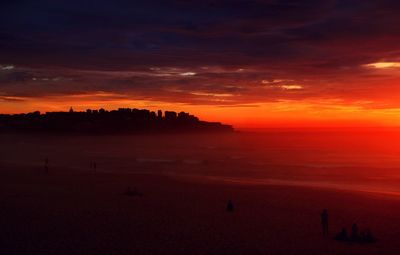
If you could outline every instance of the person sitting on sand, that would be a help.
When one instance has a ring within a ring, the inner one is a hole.
[[[358,226],[355,222],[352,226],[351,236],[351,240],[354,241],[358,241],[359,237],[359,231]]]
[[[232,201],[233,200],[228,200],[227,206],[226,209],[228,212],[233,212],[234,210],[234,205]]]
[[[327,236],[328,234],[328,224],[329,218],[328,214],[327,209],[323,209],[322,213],[321,214],[321,220],[323,236]]]
[[[376,242],[376,238],[374,237],[370,231],[371,230],[366,230],[368,231],[361,231],[359,236],[358,238],[358,242],[363,243],[372,243]]]
[[[367,243],[372,243],[376,242],[376,239],[372,234],[370,230],[367,230],[364,241]]]
[[[335,236],[335,240],[340,241],[347,241],[349,240],[346,228],[342,228],[341,232],[340,232]]]

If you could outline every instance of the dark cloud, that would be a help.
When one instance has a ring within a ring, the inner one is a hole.
[[[400,22],[398,1],[347,0],[303,1],[280,0],[256,1],[239,0],[199,1],[66,1],[37,0],[33,1],[9,1],[0,3],[0,65],[11,64],[16,66],[10,70],[0,70],[0,95],[37,97],[51,95],[69,95],[102,91],[134,97],[143,97],[174,102],[222,104],[237,103],[254,103],[284,99],[302,99],[316,97],[332,98],[336,97],[357,99],[372,98],[368,94],[377,90],[377,84],[388,79],[388,74],[376,74],[364,68],[365,64],[381,61],[395,61],[399,60]],[[300,84],[302,89],[290,90],[279,86]],[[391,90],[390,86],[380,85],[379,91]],[[264,82],[278,80],[276,84]]]

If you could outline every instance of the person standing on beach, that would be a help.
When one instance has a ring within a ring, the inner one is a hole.
[[[321,220],[323,236],[328,236],[328,222],[329,218],[328,214],[327,209],[324,209],[321,214]]]
[[[229,198],[226,209],[228,212],[233,212],[234,210],[234,205],[232,200],[230,199]]]
[[[49,161],[47,157],[45,159],[45,163],[44,170],[47,175],[49,171],[48,165]]]

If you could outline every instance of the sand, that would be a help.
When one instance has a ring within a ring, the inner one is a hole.
[[[48,175],[42,173],[40,168],[2,170],[0,182],[0,227],[1,254],[396,254],[400,247],[399,239],[400,221],[400,201],[395,197],[300,187],[232,184],[219,182],[196,182],[191,180],[150,174],[123,174],[76,172],[61,169],[55,170]],[[331,238],[344,226],[349,228],[353,222],[357,222],[361,229],[370,228],[380,240],[375,244],[351,244],[339,243]],[[319,215],[322,208],[328,208],[330,215],[330,238],[322,237]],[[136,187],[144,196],[124,196],[127,187]],[[225,211],[226,201],[231,198],[237,210],[232,214]]]
[[[264,141],[269,147],[267,153],[254,150],[237,137],[212,137],[207,141],[197,138],[193,140],[174,137],[54,137],[8,135],[1,136],[0,153],[0,254],[211,254],[397,254],[400,249],[400,197],[397,192],[371,192],[351,187],[356,183],[380,189],[388,184],[392,190],[399,182],[396,169],[336,168],[310,168],[303,165],[286,166],[278,163],[292,160],[291,155],[310,148],[297,147],[289,142],[273,147],[267,143],[273,136]],[[355,221],[362,230],[370,229],[379,240],[374,244],[357,244],[341,243],[332,239],[345,226],[348,230]],[[327,208],[330,215],[330,237],[323,237],[319,216],[323,208]],[[136,188],[143,196],[123,196],[129,187]],[[232,213],[225,212],[226,204],[229,199],[233,200],[236,210]],[[314,151],[322,151],[319,158],[328,157],[327,149],[315,148],[317,142],[311,146]],[[274,160],[275,165],[253,164],[262,159]],[[45,174],[43,165],[45,156],[49,157],[49,174]],[[95,160],[99,166],[96,173],[88,167],[91,160]],[[235,140],[246,148],[245,152],[232,145]],[[309,161],[295,154],[296,162]],[[352,153],[365,157],[355,146]],[[328,180],[335,185],[327,185]],[[257,159],[253,154],[261,155]]]

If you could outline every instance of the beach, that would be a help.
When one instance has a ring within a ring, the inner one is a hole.
[[[396,254],[400,247],[398,240],[400,231],[400,199],[397,193],[374,192],[340,187],[344,180],[337,178],[336,187],[326,186],[321,180],[326,178],[316,174],[319,168],[313,169],[294,178],[288,176],[289,182],[282,181],[284,175],[302,167],[268,167],[271,178],[259,177],[258,170],[244,169],[250,173],[246,175],[239,171],[227,173],[227,161],[219,162],[218,153],[212,153],[207,162],[192,158],[177,162],[166,155],[150,157],[137,138],[132,161],[125,158],[133,152],[109,154],[118,147],[105,148],[110,141],[120,143],[122,138],[72,138],[3,136],[0,181],[0,246],[1,254],[322,254]],[[349,231],[353,223],[357,223],[362,231],[369,229],[379,239],[375,244],[363,244],[336,242],[333,238],[344,226]],[[319,213],[325,208],[329,211],[329,237],[323,237]],[[95,146],[97,151],[108,150],[107,157],[90,157],[84,152]],[[234,202],[235,211],[230,213],[225,210],[229,198]],[[49,158],[49,173],[43,171],[45,152]],[[128,189],[138,190],[140,194],[131,196],[124,195]],[[330,176],[340,175],[341,171],[332,167]],[[89,166],[90,159],[98,163],[96,171]],[[243,168],[236,160],[242,160],[231,157],[237,168]],[[383,176],[393,173],[394,169],[381,172]],[[172,155],[183,155],[174,151],[169,150]],[[23,160],[17,161],[17,150]],[[355,176],[345,178],[351,183]],[[307,185],[310,183],[323,183],[319,185]],[[147,142],[148,151],[153,150]],[[281,181],[272,183],[271,179]],[[87,145],[89,141],[98,141]],[[247,180],[262,180],[257,182]],[[352,171],[357,172],[353,166]]]
[[[19,173],[2,173],[1,184],[1,254],[189,254],[395,254],[399,247],[398,238],[400,227],[400,202],[398,198],[319,189],[282,186],[228,184],[219,182],[200,183],[174,178],[150,175],[122,174],[63,173],[57,172],[50,175],[41,175],[31,170],[16,169]],[[341,243],[333,240],[334,235],[343,227],[349,228],[353,222],[357,222],[361,229],[370,228],[380,240],[374,244],[353,244]],[[329,208],[330,218],[330,237],[322,237],[319,214],[322,208]],[[136,187],[144,195],[131,197],[122,195],[127,187]],[[236,209],[232,214],[225,211],[227,199],[232,199]]]

